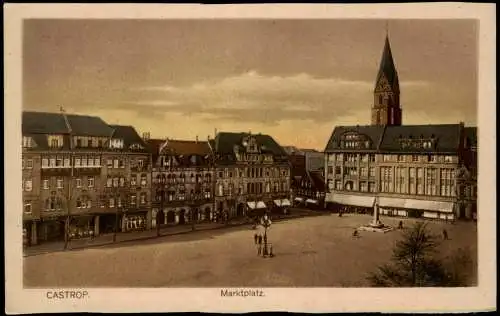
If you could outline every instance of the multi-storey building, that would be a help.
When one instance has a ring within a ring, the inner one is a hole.
[[[388,39],[386,39],[384,50],[374,92],[374,105],[372,109],[372,125],[358,126],[339,126],[334,129],[325,150],[325,163],[327,192],[325,203],[343,209],[365,212],[372,212],[376,204],[379,208],[380,213],[388,215],[451,219],[462,217],[469,218],[474,217],[475,209],[475,160],[476,145],[475,140],[476,127],[464,127],[464,124],[414,125],[402,126],[401,108],[399,102],[399,83]]]
[[[89,234],[93,224],[93,219],[90,215],[98,209],[97,196],[100,189],[98,181],[101,173],[103,152],[107,149],[108,140],[114,130],[100,119],[96,117],[36,112],[23,112],[22,130],[23,136],[23,198],[24,202],[23,223],[25,236],[30,236],[25,240],[32,244],[40,242],[58,239],[64,239],[67,233],[76,237]]]
[[[103,166],[100,181],[101,189],[99,199],[100,207],[95,219],[95,234],[110,233],[116,231],[120,232],[149,229],[151,224],[151,159],[147,145],[132,126],[110,125],[113,130],[106,150],[103,154]]]
[[[152,188],[153,202],[153,226],[168,224],[184,224],[202,221],[210,221],[214,219],[213,210],[213,195],[214,187],[213,162],[210,148],[207,141],[162,140],[148,140],[152,153],[153,166],[152,173],[153,184]]]
[[[129,219],[128,215],[140,208],[144,213],[148,210],[150,174],[148,170],[149,162],[149,155],[133,127],[111,126],[97,117],[59,113],[23,112],[22,130],[23,134],[23,198],[24,202],[23,225],[26,242],[32,244],[45,241],[81,238],[113,231],[117,223],[123,223],[119,230],[135,229],[148,221],[135,218]],[[143,166],[146,177],[145,188],[138,190],[130,185],[136,159],[143,160]],[[143,200],[143,192],[147,193]]]
[[[249,216],[257,215],[267,209],[282,209],[290,206],[290,164],[286,153],[280,145],[269,135],[245,133],[234,133],[222,132],[217,134],[215,138],[209,141],[215,161],[215,211],[218,218]]]

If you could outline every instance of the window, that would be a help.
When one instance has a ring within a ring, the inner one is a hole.
[[[119,160],[118,159],[114,159],[113,163],[113,167],[115,168],[119,168]]]
[[[130,205],[135,206],[137,202],[137,199],[136,195],[131,195],[130,198]]]
[[[146,187],[147,185],[147,176],[146,174],[142,174],[141,177],[141,185],[142,187]]]
[[[139,168],[143,168],[144,166],[144,160],[140,159],[139,158],[138,163]]]
[[[452,163],[453,161],[453,156],[445,156],[444,158],[444,162],[447,163]]]
[[[333,174],[333,167],[332,166],[328,166],[328,174]]]
[[[335,180],[335,190],[342,190],[342,184],[341,180]]]
[[[140,203],[142,204],[146,204],[146,193],[141,193],[140,198]]]
[[[375,177],[375,167],[369,167],[369,177],[371,178]]]
[[[82,180],[81,178],[77,178],[76,181],[76,186],[77,188],[81,188],[82,186]]]
[[[412,162],[418,162],[419,160],[419,156],[417,155],[412,155]]]
[[[403,155],[398,155],[398,160],[397,158],[398,162],[404,162],[405,160],[405,156]]]
[[[32,206],[31,201],[26,201],[24,204],[24,213],[27,214],[31,214],[32,212]]]
[[[420,195],[424,194],[424,182],[423,169],[421,168],[417,168],[417,194],[421,194]]]
[[[62,178],[58,178],[57,181],[57,187],[58,189],[62,189],[63,187],[63,180]]]
[[[80,158],[75,158],[75,167],[80,167],[81,166],[81,162]]]
[[[24,185],[24,187],[25,191],[29,192],[32,191],[32,180],[25,180]]]
[[[33,145],[32,138],[27,136],[23,136],[22,143],[23,141],[23,147],[28,148],[32,147]]]
[[[395,192],[398,193],[403,193],[403,194],[407,193],[406,184],[406,168],[402,167],[396,167],[395,170]]]
[[[114,198],[110,198],[109,201],[109,206],[110,208],[114,208],[115,206],[115,200]]]
[[[43,189],[49,189],[49,181],[48,179],[44,179],[43,182]]]
[[[340,166],[336,166],[335,169],[335,175],[340,175],[342,171],[342,170]]]
[[[130,180],[130,185],[132,186],[136,186],[137,184],[137,176],[136,174],[132,174]]]
[[[107,159],[107,168],[113,168],[113,160],[111,159]]]
[[[92,202],[90,198],[87,198],[86,201],[86,206],[87,208],[91,208],[92,206]]]
[[[94,165],[94,159],[90,157],[89,156],[87,163],[89,167],[93,167]]]
[[[33,161],[32,159],[28,159],[27,161],[26,159],[26,168],[28,169],[32,169],[33,167]]]
[[[100,163],[100,158],[95,158],[94,160],[94,164],[95,166],[99,166],[100,168],[101,161]]]
[[[48,167],[49,163],[49,160],[46,158],[42,158],[42,168],[44,168]]]
[[[361,177],[368,177],[368,168],[366,167],[361,167],[360,169],[361,173]]]
[[[368,192],[368,183],[366,182],[360,182],[360,191],[364,192]]]
[[[87,185],[90,189],[90,187],[94,187],[94,177],[88,177],[87,180]]]
[[[56,165],[56,159],[54,158],[50,158],[49,162],[49,166],[51,167],[55,167]]]
[[[426,195],[437,195],[437,169],[435,168],[430,168],[426,170],[426,185],[425,189]]]
[[[392,167],[381,167],[380,170],[380,177],[381,181],[380,184],[380,188],[381,192],[391,192],[392,186]]]
[[[369,182],[368,184],[368,188],[369,192],[373,192],[371,193],[375,192],[375,183],[373,182]]]
[[[57,157],[56,160],[56,167],[62,167],[63,165],[63,159],[61,157]]]
[[[409,168],[409,193],[412,194],[416,194],[416,168]]]
[[[222,184],[219,184],[218,189],[218,194],[219,196],[223,196],[224,194],[224,188]]]
[[[124,187],[125,185],[125,178],[121,177],[120,180],[120,187]]]
[[[112,178],[108,178],[107,181],[106,185],[107,187],[111,187],[112,185]]]
[[[375,154],[370,154],[369,156],[370,162],[375,162]]]
[[[116,200],[117,200],[117,207],[120,207],[118,208],[122,207],[122,200],[120,196],[118,196]]]
[[[440,172],[440,194],[443,196],[453,196],[455,195],[454,188],[454,170],[452,169],[441,169]]]
[[[115,177],[114,179],[113,177],[113,187],[115,187],[115,188],[119,186],[119,178]]]

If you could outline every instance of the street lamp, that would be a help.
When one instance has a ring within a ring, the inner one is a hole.
[[[261,224],[264,228],[265,229],[264,234],[264,245],[263,256],[267,256],[271,254],[269,252],[268,249],[268,244],[267,231],[270,226],[271,226],[272,222],[267,213],[261,218]]]

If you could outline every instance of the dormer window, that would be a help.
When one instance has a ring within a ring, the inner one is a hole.
[[[61,148],[63,145],[63,139],[62,135],[49,135],[48,137],[47,135],[48,144],[50,148]]]
[[[23,148],[29,148],[34,147],[34,143],[32,137],[27,136],[23,136],[22,143]]]
[[[140,150],[145,148],[142,145],[135,143],[133,144],[129,147],[129,148],[133,150]]]

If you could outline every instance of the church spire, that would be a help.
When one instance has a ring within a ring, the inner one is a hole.
[[[374,93],[374,103],[372,109],[372,125],[402,125],[401,109],[399,101],[399,81],[392,54],[388,34],[388,30],[386,27],[386,34],[385,43],[375,84]]]
[[[390,45],[388,34],[386,34],[385,43],[383,52],[377,77],[375,89],[379,86],[380,80],[384,77],[386,78],[389,84],[394,90],[399,91],[399,82],[398,77],[393,58]]]

